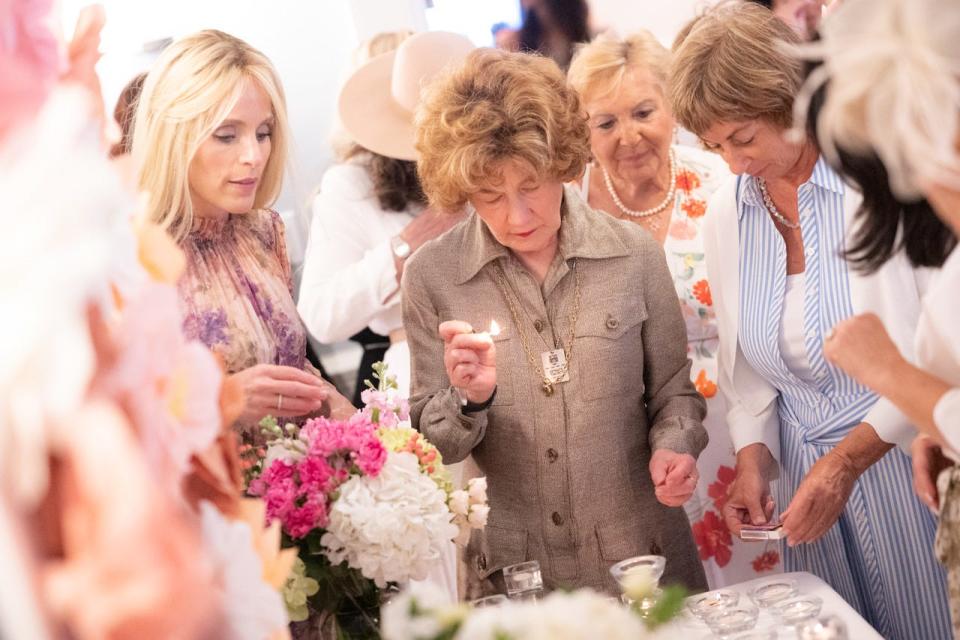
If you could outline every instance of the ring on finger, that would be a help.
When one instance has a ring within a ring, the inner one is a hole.
[[[282,410],[282,404],[283,398],[282,394],[278,394],[277,405],[277,409],[278,411]]]

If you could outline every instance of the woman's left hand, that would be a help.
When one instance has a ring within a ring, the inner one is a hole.
[[[653,452],[649,465],[649,469],[655,488],[655,495],[662,504],[673,507],[678,507],[684,504],[692,495],[696,487],[699,477],[695,459],[691,455],[678,453],[667,449],[658,449]]]
[[[879,318],[874,314],[868,313],[851,317],[838,323],[824,343],[824,355],[827,360],[839,367],[856,380],[876,391],[883,383],[883,376],[888,376],[903,359],[897,347],[892,341]]]
[[[834,450],[821,457],[813,466],[800,485],[794,497],[781,517],[789,545],[814,542],[823,536],[837,521],[845,506],[859,475],[851,461]]]

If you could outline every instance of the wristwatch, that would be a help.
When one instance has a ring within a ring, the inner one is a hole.
[[[393,254],[398,260],[402,261],[409,257],[411,250],[410,245],[399,235],[391,237],[390,242]]]

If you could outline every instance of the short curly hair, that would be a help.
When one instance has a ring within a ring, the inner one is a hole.
[[[418,170],[424,191],[433,205],[445,211],[459,210],[469,198],[496,177],[501,162],[512,159],[523,161],[535,170],[541,178],[569,181],[580,175],[589,156],[589,134],[586,119],[575,91],[567,85],[564,76],[555,63],[541,56],[490,49],[477,49],[462,64],[429,84],[416,113],[416,147],[419,154]]]
[[[751,2],[731,2],[718,5],[685,27],[675,42],[668,83],[674,116],[681,125],[699,136],[718,122],[763,119],[783,128],[789,128],[793,122],[793,104],[802,82],[802,64],[784,45],[799,45],[798,36],[769,10]]]

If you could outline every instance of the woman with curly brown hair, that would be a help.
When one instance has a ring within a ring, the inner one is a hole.
[[[608,568],[617,561],[646,553],[666,556],[665,579],[699,591],[707,585],[682,505],[697,483],[696,457],[708,442],[702,423],[705,403],[690,381],[685,328],[667,266],[657,241],[639,227],[591,209],[566,182],[580,175],[589,154],[589,134],[579,100],[555,64],[539,56],[483,49],[472,52],[462,67],[430,86],[417,114],[418,171],[430,202],[440,210],[457,210],[469,203],[475,212],[448,233],[425,246],[407,263],[403,283],[403,315],[411,352],[411,419],[451,463],[471,456],[488,483],[490,514],[486,530],[475,532],[466,553],[475,594],[503,590],[502,569],[514,563],[537,559],[547,589],[588,587],[616,593]],[[473,332],[489,327],[492,319],[504,327],[498,335]]]

